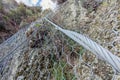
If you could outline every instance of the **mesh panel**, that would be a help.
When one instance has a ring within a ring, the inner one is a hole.
[[[29,46],[29,47],[34,50],[31,54],[30,52],[24,53],[24,58],[22,61],[22,62],[18,68],[18,71],[15,78],[16,79],[22,78],[28,80],[63,80],[87,80],[91,79],[96,80],[109,80],[113,78],[114,73],[111,67],[104,62],[100,60],[94,55],[82,47],[66,36],[62,33],[56,30],[49,24],[45,22],[44,25],[39,26],[39,28],[36,34],[31,37],[32,43],[30,41]]]
[[[18,67],[16,71],[14,79],[21,80],[72,80],[111,80],[111,79],[115,80],[119,80],[120,78],[116,79],[116,74],[113,68],[97,57],[69,38],[62,33],[58,31],[51,25],[44,21],[42,22],[44,23],[35,25],[37,28],[37,30],[33,32],[36,33],[28,38],[29,44],[29,49],[21,55],[21,62]],[[78,10],[76,10],[77,14],[81,14],[79,16],[71,15],[74,13],[70,13],[71,8],[70,7],[63,12],[62,11],[62,10],[54,15],[55,16],[49,15],[54,19],[50,19],[54,22],[61,26],[64,26],[65,28],[86,34],[95,41],[102,45],[104,47],[108,49],[112,52],[118,56],[120,56],[120,43],[119,39],[120,34],[119,21],[120,20],[119,15],[120,10],[118,4],[119,4],[119,0],[105,0],[103,4],[100,6],[104,6],[104,8],[100,7],[96,13],[91,13],[86,17],[84,12],[87,12],[82,8],[80,7],[81,12]],[[15,59],[15,60],[19,61],[20,56]],[[72,17],[70,16],[74,16],[74,18]],[[5,72],[3,75],[5,76]]]

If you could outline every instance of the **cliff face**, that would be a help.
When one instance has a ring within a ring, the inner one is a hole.
[[[113,77],[114,73],[111,67],[104,62],[95,57],[96,56],[90,53],[90,52],[85,50],[80,46],[76,43],[67,37],[62,33],[56,30],[52,25],[48,23],[43,19],[39,19],[27,26],[22,28],[20,31],[6,41],[0,45],[0,51],[1,55],[0,60],[4,58],[5,59],[0,62],[0,74],[1,72],[0,79],[3,80],[48,80],[46,79],[53,80],[59,80],[63,79],[70,80],[80,80],[78,79],[85,80],[91,79],[95,80],[97,79],[100,80],[111,80]],[[49,19],[58,25],[60,25],[62,28],[71,30],[82,33],[111,51],[114,55],[120,56],[120,43],[119,45],[120,39],[120,28],[119,24],[120,20],[120,1],[118,0],[69,0],[59,7],[60,8],[47,17],[49,18]],[[40,16],[44,16],[48,12],[46,11],[47,12],[41,13],[42,15]],[[9,53],[9,54],[11,54],[6,57],[3,57]]]

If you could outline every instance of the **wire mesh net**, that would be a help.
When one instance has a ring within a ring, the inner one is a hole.
[[[14,53],[15,58],[17,54],[21,54],[22,53],[24,55],[19,55],[10,65],[15,64],[14,61],[18,61],[19,64],[16,69],[16,73],[12,73],[16,76],[12,77],[16,80],[67,80],[116,80],[120,80],[119,75],[117,79],[116,77],[116,73],[112,67],[108,64],[100,59],[84,48],[78,44],[61,32],[56,30],[52,25],[45,21],[43,21],[43,24],[39,23],[34,26],[38,29],[37,30],[33,32],[36,34],[31,35],[28,39],[29,45],[27,50],[19,53],[15,54]],[[97,13],[93,13],[89,14],[89,19],[86,18],[83,9],[80,7],[81,12],[78,11],[80,10],[76,10],[80,15],[76,17],[68,18],[69,17],[73,16],[70,10],[72,9],[68,9],[64,12],[60,11],[53,16],[52,15],[48,16],[54,18],[52,19],[51,20],[61,26],[63,26],[66,28],[68,28],[78,32],[80,31],[90,37],[95,41],[97,42],[118,56],[119,56],[120,48],[120,41],[119,34],[120,36],[119,19],[119,14],[120,10],[117,2],[120,2],[117,0],[107,0],[101,5],[106,7],[107,5],[108,9],[104,8],[99,9]],[[7,69],[3,69],[3,73],[4,77],[6,75],[5,70]],[[6,80],[9,79],[8,77]],[[81,25],[80,27],[78,26]],[[13,69],[14,71],[14,66]]]
[[[39,28],[36,34],[33,35],[30,39],[29,43],[29,47],[33,50],[31,54],[30,52],[32,51],[25,52],[23,57],[24,57],[21,63],[18,67],[18,70],[15,77],[13,78],[20,80],[18,79],[31,80],[91,80],[89,79],[96,80],[111,80],[115,74],[112,68],[107,64],[99,59],[94,55],[75,42],[65,35],[59,31],[58,31],[51,25],[46,22],[44,22],[44,24],[39,26]]]

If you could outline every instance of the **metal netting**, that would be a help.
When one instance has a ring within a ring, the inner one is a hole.
[[[115,73],[112,68],[112,67],[107,64],[103,61],[99,59],[94,55],[90,52],[85,49],[75,42],[61,32],[55,29],[52,25],[47,22],[44,22],[44,24],[39,26],[39,28],[36,34],[31,37],[29,45],[30,48],[33,49],[32,53],[30,53],[31,51],[24,53],[24,58],[18,68],[18,70],[15,77],[15,80],[17,79],[31,80],[109,80],[114,79]]]
[[[61,32],[55,29],[56,28],[49,23],[43,20],[43,23],[38,23],[34,25],[34,28],[37,27],[37,31],[34,31],[35,34],[30,36],[28,39],[29,43],[29,47],[26,51],[20,52],[18,54],[17,50],[14,55],[15,58],[10,65],[14,65],[17,63],[19,63],[17,67],[14,69],[14,67],[9,69],[11,70],[16,70],[14,71],[10,71],[16,76],[13,76],[14,80],[66,80],[116,80],[120,80],[120,78],[118,74],[116,76],[116,72],[114,68],[107,63],[103,61],[98,57],[81,46],[75,42],[70,38]],[[119,37],[120,33],[119,23],[120,23],[119,19],[119,14],[120,10],[118,4],[119,0],[105,0],[105,4],[104,2],[102,6],[107,6],[107,7],[99,9],[97,13],[91,13],[90,16],[90,20],[86,18],[84,9],[80,8],[81,12],[78,11],[79,16],[75,17],[75,19],[71,18],[70,20],[68,17],[75,16],[68,12],[72,9],[71,8],[62,13],[58,12],[58,14],[54,15],[49,15],[55,20],[51,20],[61,26],[63,26],[66,28],[71,27],[74,31],[81,32],[83,33],[81,34],[85,34],[100,44],[104,47],[109,50],[114,54],[118,55],[119,56],[120,49],[119,51],[120,45],[119,47],[120,39]],[[5,76],[7,70],[3,68],[3,75]],[[0,80],[5,80],[9,79],[9,77],[5,79],[3,78]],[[79,22],[75,22],[77,21],[77,18]],[[24,42],[21,44],[25,44]],[[91,18],[94,17],[96,18]],[[70,22],[72,23],[67,23]],[[17,55],[18,57],[15,56]],[[13,62],[16,61],[15,63]]]

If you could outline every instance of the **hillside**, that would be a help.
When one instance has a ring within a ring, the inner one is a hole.
[[[61,27],[65,29],[75,31],[80,33],[88,37],[110,51],[114,54],[120,57],[120,24],[119,26],[120,18],[120,1],[118,0],[69,0],[59,6],[56,11],[47,10],[43,11],[42,11],[38,8],[30,8],[22,4],[21,6],[16,6],[18,7],[13,10],[12,8],[13,15],[8,14],[8,11],[4,14],[7,18],[5,20],[4,16],[0,16],[0,21],[2,21],[3,21],[4,25],[4,30],[0,28],[0,38],[4,38],[3,33],[4,35],[8,28],[7,26],[10,25],[10,31],[14,33],[12,34],[11,35],[8,31],[6,34],[11,36],[3,42],[3,40],[1,40],[0,49],[0,79],[3,80],[113,80],[120,80],[120,75],[115,73],[114,69],[108,64],[98,57],[97,57],[77,43],[75,42],[71,39],[61,32],[55,29],[55,27],[49,23],[44,19],[45,16],[50,20]],[[16,25],[11,24],[9,20],[15,21],[14,22]],[[16,26],[17,30],[13,29],[11,28]],[[12,16],[16,15],[17,16],[16,18]],[[4,15],[3,14],[4,13],[0,12],[0,14]],[[0,23],[0,27],[1,27],[1,22]],[[20,18],[23,17],[22,19]],[[16,19],[21,19],[19,20]]]
[[[0,4],[0,35],[1,33],[0,38],[0,43],[1,43],[10,37],[14,34],[20,29],[25,26],[28,25],[33,21],[34,21],[39,17],[41,17],[41,8],[39,7],[28,7],[23,4],[19,5],[17,5],[17,4],[14,0],[10,1],[6,0],[4,0],[0,2],[1,6]]]

